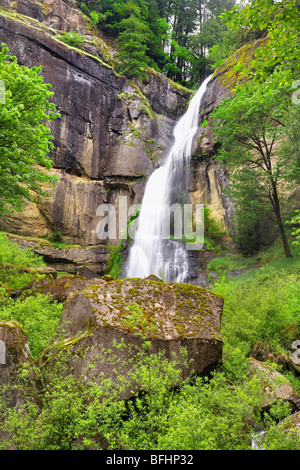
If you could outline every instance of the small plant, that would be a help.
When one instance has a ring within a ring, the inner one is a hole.
[[[60,231],[56,231],[52,233],[48,238],[50,242],[57,243],[61,243],[62,241],[62,237],[63,237],[61,232]]]
[[[113,279],[119,279],[122,273],[122,264],[123,260],[122,251],[122,244],[123,240],[121,240],[119,244],[115,246],[110,246],[109,249],[110,249],[109,258],[106,265],[106,274],[112,275]]]
[[[300,210],[297,210],[294,216],[289,223],[293,226],[292,234],[295,238],[292,243],[295,245],[300,245]]]
[[[97,27],[97,26],[99,22],[99,13],[95,11],[92,11],[90,14],[90,15],[92,22],[93,26],[96,27]]]
[[[71,33],[68,32],[60,36],[61,41],[62,41],[69,45],[80,49],[81,48],[82,48],[84,37],[76,32],[75,31]]]

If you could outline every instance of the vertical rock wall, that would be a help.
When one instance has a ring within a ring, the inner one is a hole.
[[[45,82],[52,84],[53,99],[61,116],[50,124],[55,147],[52,153],[53,171],[59,178],[56,188],[49,188],[51,197],[38,205],[28,204],[23,214],[17,214],[1,224],[9,231],[38,236],[57,231],[63,234],[65,242],[88,247],[96,245],[105,246],[108,241],[97,236],[97,225],[101,219],[97,213],[97,208],[102,204],[115,204],[118,225],[118,203],[120,196],[126,197],[128,206],[141,201],[147,179],[163,157],[164,150],[168,145],[173,125],[186,109],[190,95],[188,91],[175,85],[161,74],[151,71],[142,83],[133,83],[115,74],[112,66],[114,53],[113,48],[97,35],[88,20],[76,7],[76,2],[69,0],[18,1],[0,0],[0,36],[21,65],[32,66],[42,65]],[[205,203],[213,212],[215,217],[225,225],[229,225],[231,210],[230,202],[223,197],[222,190],[228,183],[227,175],[218,166],[214,159],[216,144],[208,124],[206,129],[200,127],[194,143],[190,183],[190,202],[195,203]],[[228,93],[228,87],[220,79],[220,72],[209,85],[203,101],[203,118],[207,118],[212,110]],[[74,31],[80,32],[84,40],[81,51],[61,42],[61,34]],[[108,240],[110,244],[118,243],[118,227],[116,240]]]

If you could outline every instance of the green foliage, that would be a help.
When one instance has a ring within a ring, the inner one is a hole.
[[[148,29],[146,25],[134,15],[132,15],[128,18],[124,18],[120,23],[120,32],[117,41],[120,48],[120,52],[118,55],[119,64],[117,67],[117,71],[121,74],[129,78],[136,77],[141,79],[144,75],[143,68],[147,67],[149,60],[146,54],[147,49]]]
[[[36,255],[28,249],[21,249],[17,243],[10,241],[5,235],[0,235],[0,282],[4,286],[14,289],[20,289],[37,277],[36,274],[26,272],[22,272],[22,267],[33,267],[46,266],[42,258],[42,257]]]
[[[83,40],[84,40],[83,36],[74,31],[74,32],[71,33],[67,32],[60,36],[61,41],[62,41],[69,45],[80,49],[81,47],[82,49]]]
[[[48,238],[50,242],[59,243],[63,242],[62,241],[62,237],[63,237],[61,232],[60,231],[56,231],[52,233]]]
[[[263,271],[250,284],[230,283],[221,282],[214,287],[225,295],[225,304],[223,333],[228,350],[222,368],[210,377],[199,377],[178,385],[180,378],[179,364],[188,364],[185,350],[171,361],[167,360],[164,353],[150,354],[149,341],[144,341],[145,347],[136,350],[134,365],[129,377],[120,377],[120,383],[127,386],[138,386],[143,391],[128,400],[116,399],[121,388],[109,380],[87,381],[85,369],[75,377],[76,363],[79,357],[64,349],[62,354],[57,354],[40,366],[24,366],[20,371],[20,383],[16,386],[26,391],[24,406],[10,409],[0,397],[0,429],[6,433],[0,448],[6,449],[13,445],[17,450],[74,450],[95,449],[156,450],[250,450],[255,427],[262,426],[268,432],[261,445],[267,449],[295,449],[300,439],[285,434],[284,430],[277,427],[278,421],[282,421],[291,413],[286,403],[277,403],[262,417],[259,410],[264,397],[261,393],[261,382],[258,376],[248,375],[247,356],[251,343],[258,338],[262,340],[291,341],[290,326],[295,324],[299,310],[299,287],[295,282],[296,275],[289,276],[273,271]],[[128,305],[128,328],[138,335],[151,324],[139,305]],[[99,352],[97,363],[113,364],[114,350]],[[124,343],[115,344],[115,349],[129,348]],[[93,368],[92,364],[87,364],[88,369]]]
[[[300,105],[296,95],[300,91],[296,89],[296,91],[292,95],[292,103],[287,114],[286,115],[284,121],[284,127],[285,131],[283,137],[281,145],[281,151],[285,158],[290,160],[291,164],[287,178],[292,181],[294,179],[300,180],[300,130],[299,125]],[[300,88],[299,84],[300,82],[297,81],[293,83],[293,85],[297,84],[297,88]]]
[[[298,246],[300,245],[300,210],[297,210],[294,216],[290,221],[290,223],[293,227],[292,235],[296,238],[295,239],[292,243]]]
[[[298,0],[283,0],[279,1],[275,0],[253,0],[250,5],[248,2],[242,9],[237,8],[222,15],[224,19],[231,28],[236,29],[247,27],[258,28],[262,30],[267,29],[269,41],[262,45],[257,49],[255,58],[245,73],[253,78],[263,81],[275,70],[280,69],[289,69],[296,73],[300,59],[300,42],[299,35],[300,21]]]
[[[61,314],[62,306],[52,301],[49,297],[39,294],[25,298],[20,297],[14,300],[7,295],[5,290],[1,288],[0,305],[0,321],[5,320],[14,320],[22,325],[29,339],[29,343],[33,357],[37,358],[49,343],[55,333]],[[33,280],[40,277],[33,273],[24,273],[20,271],[20,267],[37,267],[46,266],[42,258],[36,255],[28,249],[21,249],[17,243],[11,241],[3,235],[0,235],[0,264],[2,265],[0,271],[0,282],[9,287],[15,289],[20,289]]]
[[[214,129],[222,145],[218,158],[226,163],[226,167],[231,174],[230,193],[243,213],[246,205],[248,221],[255,225],[258,215],[262,215],[266,207],[271,209],[279,229],[284,249],[287,257],[292,257],[287,241],[281,213],[281,201],[284,190],[282,182],[295,183],[298,178],[298,161],[292,161],[286,151],[275,152],[275,144],[284,133],[284,124],[291,95],[291,74],[286,71],[273,73],[267,81],[263,84],[252,82],[237,88],[233,98],[226,99],[213,113]]]
[[[256,378],[242,385],[229,385],[228,381],[223,374],[215,374],[211,380],[197,378],[194,385],[187,385],[183,387],[179,396],[172,404],[169,411],[169,425],[164,434],[159,436],[158,449],[175,450],[245,450],[250,448],[251,426],[247,428],[246,424],[250,417],[255,420],[255,409],[260,403],[259,385]]]
[[[99,18],[99,13],[95,11],[92,11],[90,14],[93,26],[96,27],[97,27],[98,24],[100,19]]]
[[[134,233],[134,229],[135,221],[139,214],[139,207],[132,216],[127,223],[127,228],[126,235],[120,239],[118,245],[109,246],[110,251],[108,260],[106,264],[105,272],[113,277],[113,279],[117,279],[121,277],[123,270],[123,265],[125,258],[125,248],[122,248],[125,242],[127,249],[130,239]]]
[[[289,349],[294,337],[299,335],[300,319],[299,315],[300,303],[300,287],[297,281],[297,273],[291,273],[270,267],[258,270],[256,275],[246,280],[227,280],[223,278],[212,286],[214,291],[224,296],[225,300],[221,332],[226,345],[225,355],[233,348],[238,347],[244,355],[248,355],[253,345],[258,341],[262,341],[270,345],[275,352],[282,352],[282,348]]]
[[[20,248],[17,242],[10,241],[4,234],[0,234],[0,264],[7,264],[17,266],[28,267],[32,267],[45,266],[45,262],[44,262],[42,257],[37,255],[33,253],[30,249]]]
[[[14,320],[20,323],[28,337],[29,345],[33,358],[37,359],[45,348],[48,346],[56,331],[60,318],[63,306],[53,301],[50,297],[38,293],[34,296],[30,296],[23,299],[19,298],[15,300],[8,298],[1,299],[0,308],[0,321],[5,320]]]
[[[106,268],[105,272],[113,277],[113,279],[119,279],[122,273],[122,264],[124,260],[124,256],[122,256],[122,244],[123,240],[121,240],[119,244],[115,246],[111,246],[109,247],[110,251],[108,260],[106,264]]]
[[[66,352],[63,357],[59,355],[51,363],[51,367],[25,367],[20,370],[20,382],[19,387],[23,387],[24,391],[31,390],[31,396],[26,393],[24,405],[13,410],[6,406],[5,400],[0,401],[1,413],[0,427],[6,432],[6,439],[1,442],[1,449],[7,449],[10,445],[19,450],[68,450],[101,449],[106,443],[106,434],[112,443],[114,439],[114,426],[117,426],[121,416],[125,409],[125,403],[117,401],[115,393],[109,381],[102,380],[101,387],[85,380],[83,376],[76,377],[70,369],[70,355]]]
[[[204,206],[204,240],[207,250],[214,250],[218,251],[222,242],[222,238],[226,235],[226,231],[222,224],[214,218],[211,210],[206,206]]]
[[[227,26],[221,23],[220,14],[226,9],[230,9],[235,5],[235,0],[229,0],[223,1],[221,6],[217,0],[174,0],[170,1],[152,0],[128,0],[124,2],[117,0],[109,0],[84,2],[77,0],[79,7],[86,15],[91,17],[94,25],[98,24],[108,34],[116,38],[120,51],[118,59],[121,73],[130,78],[135,77],[142,79],[143,75],[139,69],[149,66],[166,74],[173,80],[193,86],[203,80],[210,70],[210,64],[211,60],[207,58],[207,49],[221,42],[223,34],[227,31]],[[233,33],[227,43],[232,45],[235,34]],[[131,59],[134,63],[131,69],[129,63]],[[136,28],[136,36],[132,30]]]
[[[47,195],[42,189],[42,184],[46,182],[52,182],[57,179],[47,174],[41,167],[45,167],[48,171],[51,166],[51,159],[47,156],[53,146],[49,129],[45,124],[56,118],[55,106],[48,100],[54,95],[50,90],[50,85],[45,83],[41,73],[43,68],[39,67],[29,68],[25,66],[19,66],[16,57],[11,56],[6,45],[2,43],[2,49],[0,53],[0,77],[5,85],[5,102],[0,105],[0,148],[1,152],[0,175],[0,212],[22,211],[26,200],[35,200],[34,194],[38,193],[43,195]]]

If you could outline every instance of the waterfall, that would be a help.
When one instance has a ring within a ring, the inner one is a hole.
[[[192,99],[186,112],[179,120],[173,129],[173,143],[168,151],[165,163],[154,171],[147,182],[135,229],[133,245],[130,250],[125,269],[125,277],[139,277],[144,278],[152,274],[161,277],[168,282],[189,282],[189,265],[187,252],[183,244],[169,236],[171,219],[170,206],[185,203],[188,189],[191,151],[193,138],[197,130],[201,100],[211,77],[208,77],[202,84]]]

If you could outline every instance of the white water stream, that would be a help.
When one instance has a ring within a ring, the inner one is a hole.
[[[188,188],[191,151],[193,138],[197,130],[201,100],[211,77],[208,77],[202,84],[192,99],[186,112],[179,120],[173,129],[173,143],[167,155],[165,163],[154,171],[147,182],[134,235],[134,242],[130,250],[125,270],[126,277],[139,277],[144,278],[152,274],[160,277],[169,282],[187,282],[189,278],[189,266],[187,253],[182,243],[170,239],[167,235],[170,231],[170,206],[178,202],[185,203],[184,197]]]

